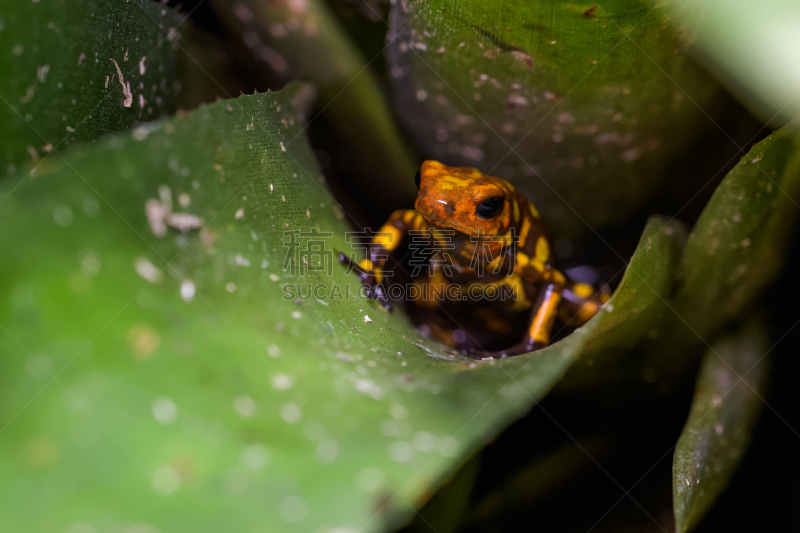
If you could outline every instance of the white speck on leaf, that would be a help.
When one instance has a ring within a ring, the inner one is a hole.
[[[516,93],[513,93],[508,96],[508,102],[513,105],[518,106],[528,106],[529,104],[528,99],[521,95]]]
[[[99,272],[101,267],[101,262],[100,258],[96,254],[92,252],[88,252],[81,261],[81,271],[83,275],[89,278],[96,276]]]
[[[50,66],[46,64],[41,66],[37,68],[37,80],[41,83],[45,83],[49,72],[50,70]]]
[[[413,454],[413,450],[410,444],[404,441],[395,441],[388,447],[388,454],[391,459],[397,462],[406,463],[411,461]]]
[[[276,345],[270,345],[267,347],[267,351],[270,356],[276,359],[280,357],[281,353],[281,352],[280,348]]]
[[[338,455],[339,451],[339,446],[336,441],[330,440],[320,442],[317,448],[317,455],[321,463],[326,464],[330,464],[334,462]]]
[[[176,420],[178,413],[177,407],[171,399],[166,397],[159,397],[152,403],[152,413],[156,420],[162,424],[168,425]]]
[[[412,440],[413,445],[415,449],[421,452],[428,452],[433,450],[436,442],[436,438],[431,432],[422,431],[415,434]]]
[[[374,399],[378,400],[382,399],[384,395],[384,391],[377,385],[372,381],[363,379],[360,379],[355,382],[355,387],[358,391],[366,394],[370,396]]]
[[[279,413],[281,418],[288,423],[293,425],[299,423],[302,419],[302,411],[300,407],[293,403],[286,403],[281,405],[279,409]]]
[[[163,278],[163,274],[148,258],[141,256],[134,259],[134,268],[138,275],[147,281],[156,284],[161,282]]]
[[[145,211],[151,230],[155,236],[162,237],[166,235],[167,231],[165,220],[168,214],[167,210],[159,200],[151,198],[147,200],[145,207]]]
[[[514,58],[529,67],[533,67],[533,61],[532,57],[528,54],[518,50],[513,50],[511,53]]]
[[[239,395],[234,399],[233,403],[234,409],[236,413],[243,417],[248,418],[252,416],[256,407],[256,403],[250,396],[246,395]]]
[[[63,227],[68,227],[73,222],[74,216],[72,211],[70,207],[66,206],[58,206],[53,209],[53,216],[54,220],[58,226]]]
[[[203,219],[195,215],[188,213],[182,213],[177,213],[166,214],[166,223],[170,226],[176,229],[182,233],[185,233],[193,229],[196,229],[202,227],[204,223]]]
[[[270,458],[268,450],[260,444],[246,446],[242,454],[241,461],[246,467],[254,469],[262,468],[264,466],[269,462]]]
[[[130,83],[125,81],[121,70],[116,60],[112,58],[110,60],[114,63],[123,92],[125,99],[123,103],[124,107],[131,108],[133,99],[132,93],[130,89]],[[81,56],[85,58],[84,54]]]
[[[19,98],[20,103],[27,103],[33,100],[35,94],[36,88],[36,84],[26,87],[26,94]],[[31,119],[26,119],[29,121]]]
[[[245,215],[244,208],[239,208],[235,213],[234,218],[237,220],[243,220]]]
[[[180,293],[181,297],[184,301],[189,302],[193,300],[196,292],[196,288],[194,283],[189,280],[184,280],[181,284],[180,289]]]
[[[270,382],[273,387],[274,388],[279,391],[287,390],[293,386],[293,380],[291,376],[284,374],[276,373],[271,377]]]

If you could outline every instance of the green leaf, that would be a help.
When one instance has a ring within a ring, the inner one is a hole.
[[[673,464],[673,493],[676,531],[685,532],[694,529],[727,486],[749,444],[763,399],[768,366],[768,348],[761,324],[756,320],[751,320],[746,326],[736,333],[724,337],[706,351],[698,380],[690,414],[676,446]]]
[[[477,361],[452,355],[418,335],[401,312],[386,313],[374,302],[355,297],[358,281],[337,263],[327,271],[284,271],[288,230],[331,232],[322,255],[298,254],[316,241],[305,235],[298,242],[295,266],[333,261],[333,250],[346,250],[344,217],[324,188],[301,129],[310,94],[308,87],[293,85],[278,93],[259,94],[202,107],[184,117],[143,125],[75,153],[12,193],[13,179],[0,185],[0,280],[0,431],[0,528],[11,530],[60,530],[81,522],[103,531],[115,524],[152,524],[164,531],[229,528],[234,515],[238,531],[315,531],[323,527],[378,532],[408,519],[415,507],[485,443],[544,396],[592,342],[618,336],[605,322],[636,337],[642,324],[617,320],[654,301],[645,287],[666,287],[671,276],[662,269],[673,262],[674,239],[651,225],[610,307],[560,342],[541,351],[500,361]],[[186,213],[187,234],[159,226],[158,212],[172,197],[173,211]]]
[[[16,168],[34,166],[52,150],[58,150],[76,142],[92,140],[174,111],[180,89],[175,76],[176,49],[180,34],[174,29],[181,20],[173,10],[148,0],[110,2],[99,0],[52,0],[48,1],[5,1],[0,8],[0,162],[0,173],[14,173]],[[125,101],[129,86],[130,102]]]
[[[791,0],[781,0],[763,5],[754,2],[718,0],[668,0],[661,3],[671,15],[670,22],[678,31],[688,51],[708,68],[751,109],[767,122],[789,120],[800,114],[800,71],[797,67],[800,57],[797,28],[800,23],[800,4]]]
[[[772,281],[781,268],[786,247],[800,208],[800,142],[793,124],[757,143],[720,184],[689,236],[680,269],[682,274],[673,305],[675,313],[680,319],[680,328],[691,327],[696,335],[704,338],[714,334],[728,321],[745,311],[764,287]]]
[[[422,2],[394,2],[391,13],[388,55],[399,114],[424,156],[454,164],[472,166],[509,180],[536,204],[556,234],[563,238],[599,225],[624,220],[666,181],[674,181],[669,163],[695,145],[709,120],[696,106],[718,114],[719,88],[689,57],[677,51],[671,30],[666,29],[661,8],[643,6],[638,0],[616,0],[595,4],[559,0],[551,2],[467,0],[433,0]]]

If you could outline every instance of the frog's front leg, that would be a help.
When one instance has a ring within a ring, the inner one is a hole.
[[[503,358],[523,354],[543,348],[549,343],[553,325],[558,314],[558,310],[566,280],[563,274],[555,270],[550,270],[543,273],[543,283],[532,309],[531,316],[526,334],[521,342],[509,348],[495,352],[486,352],[483,357]]]
[[[367,297],[377,300],[389,311],[392,307],[385,292],[383,283],[388,273],[386,267],[390,253],[396,250],[408,233],[412,230],[421,229],[427,226],[421,214],[415,210],[396,210],[373,237],[369,245],[366,258],[357,263],[343,253],[339,253],[339,261],[358,271],[360,281],[367,286]]]

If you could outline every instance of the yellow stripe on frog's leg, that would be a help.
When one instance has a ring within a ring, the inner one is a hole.
[[[396,249],[410,230],[424,228],[424,220],[416,210],[396,210],[373,237],[370,245],[367,259],[372,266],[371,273],[382,280],[384,269],[388,260],[388,254]]]
[[[546,238],[542,236],[539,236],[536,243],[535,253],[535,257],[534,261],[540,265],[544,265],[548,263],[550,259],[550,254],[549,245]]]
[[[546,280],[540,290],[532,311],[527,333],[522,342],[507,349],[489,355],[493,357],[506,357],[525,353],[543,348],[549,343],[552,330],[557,315],[562,291],[566,280],[562,273],[555,270],[546,272]]]
[[[521,274],[523,278],[529,281],[534,281],[546,278],[553,272],[548,265],[550,262],[550,252],[548,243],[546,238],[539,236],[536,242],[535,251],[535,255],[531,257],[522,252],[517,252],[516,257],[515,269]]]
[[[523,217],[522,224],[519,234],[518,239],[518,246],[520,249],[524,248],[530,233],[531,223],[530,217],[525,216],[527,217]]]
[[[385,224],[373,238],[371,243],[381,245],[390,252],[397,248],[402,238],[402,234],[400,230],[392,224]]]
[[[610,294],[604,288],[599,291],[589,284],[569,281],[566,285],[563,291],[563,299],[559,311],[559,319],[571,327],[578,327],[584,324],[590,320],[610,298]]]
[[[542,288],[537,300],[529,327],[528,333],[523,343],[529,350],[539,349],[547,345],[550,340],[550,336],[554,322],[558,312],[558,306],[562,296],[561,295],[565,280],[562,274],[556,271],[551,277],[553,278]]]

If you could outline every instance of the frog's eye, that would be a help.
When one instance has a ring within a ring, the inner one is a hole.
[[[418,169],[415,175],[415,184],[418,190],[420,189],[421,185],[421,171],[419,170]]]
[[[485,219],[489,219],[494,217],[499,214],[503,207],[504,203],[504,198],[500,196],[495,196],[484,200],[477,206],[476,215]]]

